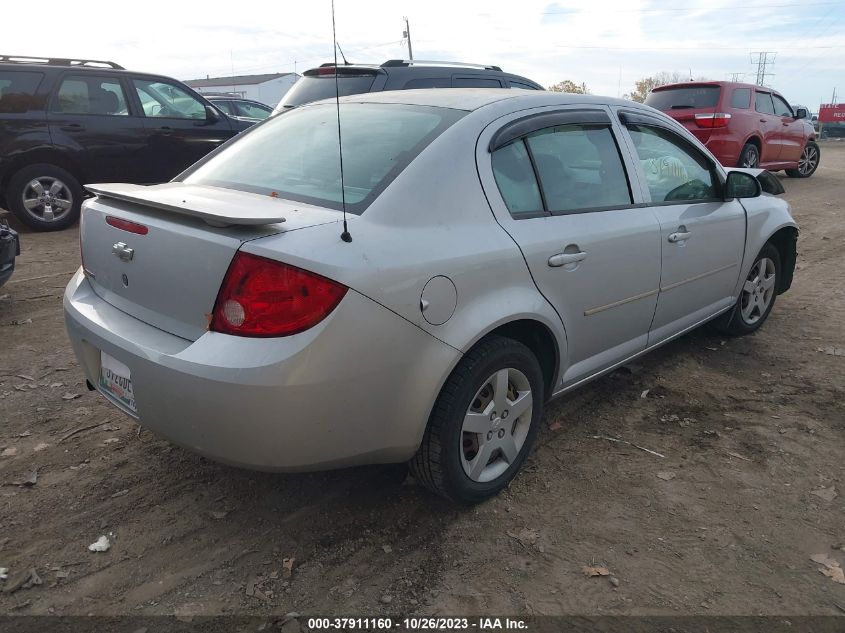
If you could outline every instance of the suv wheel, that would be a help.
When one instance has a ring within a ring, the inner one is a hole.
[[[760,160],[760,155],[758,147],[752,143],[746,143],[743,148],[738,163],[738,167],[745,168],[757,168]]]
[[[807,143],[799,159],[798,168],[785,170],[788,176],[798,178],[806,178],[812,175],[818,167],[820,160],[820,151],[819,146],[813,141]]]
[[[415,478],[432,491],[462,504],[477,503],[497,493],[507,485],[520,468],[528,454],[540,427],[544,398],[544,386],[542,372],[536,357],[525,345],[508,338],[491,337],[466,354],[445,383],[434,406],[422,443],[410,465]]]
[[[34,164],[19,170],[10,180],[6,196],[10,210],[22,223],[38,231],[62,230],[73,224],[79,217],[83,193],[82,187],[77,179],[69,172],[59,167],[48,164]]]

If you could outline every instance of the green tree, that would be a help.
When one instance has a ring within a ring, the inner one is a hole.
[[[585,82],[578,84],[571,80],[567,79],[548,87],[548,91],[558,92],[580,94],[590,94]]]

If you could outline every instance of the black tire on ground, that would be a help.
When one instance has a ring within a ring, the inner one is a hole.
[[[748,299],[742,287],[737,302],[731,310],[717,319],[713,323],[717,330],[729,336],[741,336],[753,333],[761,327],[768,317],[775,303],[781,278],[781,264],[779,252],[773,244],[767,243],[760,251],[750,269],[749,277],[743,281],[743,286],[749,282],[754,283],[755,271],[759,269],[759,264],[762,259],[767,259],[774,263],[774,291],[768,304],[763,312],[757,315],[753,322],[749,322],[743,317],[742,310]]]
[[[520,468],[530,451],[540,427],[545,397],[542,371],[534,354],[523,344],[508,338],[493,336],[483,341],[465,355],[445,383],[435,403],[420,447],[409,465],[414,477],[431,491],[459,503],[468,505],[477,503],[496,494],[508,485]],[[463,420],[478,391],[484,386],[486,380],[498,371],[507,368],[516,369],[528,379],[532,397],[532,412],[527,435],[517,456],[504,472],[494,479],[483,483],[470,479],[462,465]]]
[[[820,160],[820,148],[814,141],[809,141],[802,152],[801,160],[799,163],[799,168],[784,170],[789,177],[798,178],[806,178],[811,176],[818,167]]]
[[[760,152],[756,145],[752,143],[746,143],[741,152],[738,162],[738,167],[755,168],[759,165],[760,159]]]
[[[64,229],[76,222],[79,217],[82,200],[84,195],[82,187],[76,177],[66,170],[57,166],[45,163],[39,163],[24,167],[14,174],[10,180],[5,195],[9,209],[22,223],[37,231],[51,231]],[[30,183],[40,179],[45,183],[54,182],[60,182],[62,186],[60,193],[61,201],[70,200],[70,207],[66,209],[57,209],[54,219],[45,218],[43,212],[27,210],[24,204],[24,195],[30,187]]]

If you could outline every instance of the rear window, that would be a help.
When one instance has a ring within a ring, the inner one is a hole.
[[[43,77],[43,73],[8,71],[2,71],[0,75],[0,113],[23,113],[33,109],[41,108],[36,102],[35,93]]]
[[[284,96],[275,111],[277,111],[336,96],[335,75],[324,75],[322,76],[302,76]],[[337,79],[337,92],[342,96],[365,93],[369,91],[376,79],[376,74],[363,74],[361,75],[340,75]]]
[[[309,106],[289,111],[272,118],[243,135],[226,149],[199,166],[184,180],[188,183],[209,185],[264,194],[341,210],[342,206],[336,105],[332,103]],[[428,144],[467,113],[452,109],[404,105],[351,103],[340,105],[342,136],[345,195],[348,212],[360,214]]]
[[[656,90],[650,93],[646,99],[645,103],[650,106],[663,111],[677,109],[696,109],[713,108],[718,104],[721,88],[718,86],[690,86]]]
[[[738,88],[733,90],[731,104],[732,108],[742,109],[746,109],[750,107],[751,93],[751,88]]]

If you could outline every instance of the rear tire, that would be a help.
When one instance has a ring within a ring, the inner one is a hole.
[[[64,169],[50,164],[43,163],[26,166],[12,176],[6,194],[6,198],[10,211],[25,225],[37,231],[50,231],[66,229],[78,220],[84,192],[81,185],[75,176]]]
[[[484,341],[464,356],[445,383],[435,403],[420,448],[410,463],[415,478],[433,492],[465,505],[477,503],[496,494],[510,483],[529,453],[540,427],[545,397],[542,371],[534,354],[524,345],[511,339],[495,336]]]
[[[768,317],[775,303],[781,278],[781,264],[779,251],[771,243],[767,243],[757,256],[743,285],[736,303],[732,310],[714,322],[714,326],[724,334],[731,336],[743,336],[754,332],[760,328]]]
[[[759,166],[760,158],[760,151],[754,143],[746,143],[743,148],[740,155],[737,166],[743,168],[756,168]]]
[[[805,147],[799,160],[799,166],[795,169],[786,169],[785,172],[789,177],[798,178],[806,178],[811,176],[816,170],[820,162],[820,148],[815,142],[809,141]]]

